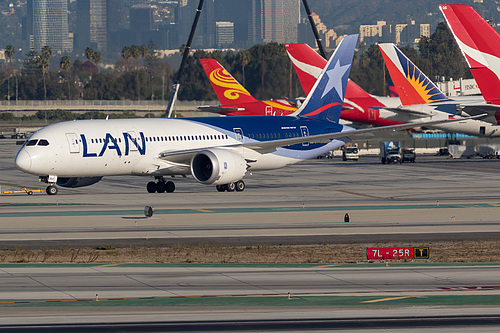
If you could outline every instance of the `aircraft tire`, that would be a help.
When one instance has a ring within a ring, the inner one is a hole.
[[[152,182],[148,182],[147,187],[147,189],[148,193],[155,193],[156,191],[157,186],[155,182],[151,181]]]
[[[216,185],[216,188],[218,192],[224,192],[226,189],[226,185]]]
[[[232,192],[236,190],[236,184],[233,182],[226,184],[226,187],[228,192]]]
[[[236,185],[236,191],[240,192],[244,190],[245,189],[245,185],[244,181],[240,180],[238,181],[237,181],[235,185]]]
[[[174,182],[170,181],[168,181],[165,183],[166,187],[166,192],[169,193],[173,193],[175,190],[175,186]]]
[[[46,193],[49,195],[55,195],[59,192],[58,191],[57,187],[53,185],[49,185],[46,189]]]
[[[164,193],[166,190],[166,183],[162,181],[159,181],[156,185],[156,192],[160,193]]]

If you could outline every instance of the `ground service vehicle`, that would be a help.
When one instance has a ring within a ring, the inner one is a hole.
[[[381,163],[384,164],[389,163],[402,163],[400,142],[396,141],[381,141],[380,144],[380,151]]]
[[[412,149],[406,148],[402,148],[401,153],[402,159],[402,163],[407,162],[415,163],[415,151]]]
[[[352,160],[357,161],[359,158],[359,151],[357,147],[348,147],[344,149],[343,150],[343,156],[342,154],[343,161]]]

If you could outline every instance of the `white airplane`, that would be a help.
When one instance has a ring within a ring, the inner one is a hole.
[[[78,187],[91,185],[99,181],[103,176],[124,175],[152,176],[158,180],[147,183],[147,192],[172,192],[176,189],[173,182],[164,180],[165,176],[192,175],[197,182],[209,185],[216,185],[218,191],[244,191],[245,183],[241,180],[247,172],[276,169],[318,156],[343,145],[356,135],[369,134],[385,130],[401,130],[415,127],[415,123],[357,130],[338,123],[355,47],[358,35],[353,35],[345,38],[336,50],[301,107],[290,116],[276,117],[263,116],[231,117],[131,119],[107,120],[85,120],[64,122],[47,126],[32,134],[17,154],[15,161],[18,168],[27,173],[38,175],[40,180],[49,184],[46,191],[50,196],[58,193],[57,185],[64,187]],[[426,124],[440,123],[446,120],[421,123]]]

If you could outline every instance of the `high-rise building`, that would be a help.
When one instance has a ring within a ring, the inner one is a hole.
[[[248,19],[248,43],[253,44],[262,43],[264,38],[264,24],[263,26],[264,19],[263,6],[264,0],[249,0],[251,1],[249,14]]]
[[[107,16],[106,20],[107,42],[108,52],[120,51],[123,47],[120,42],[119,31],[126,28],[124,22],[124,0],[106,0],[106,16]]]
[[[32,48],[36,51],[40,52],[43,46],[50,46],[54,54],[70,53],[72,50],[72,43],[69,37],[68,22],[68,0],[27,0],[27,16],[25,21],[27,29],[23,29],[25,34],[23,38],[26,47]],[[25,51],[28,52],[27,48]]]
[[[83,52],[88,47],[90,47],[101,52],[105,52],[107,48],[107,9],[106,0],[77,0],[77,28],[74,47],[77,52]]]
[[[234,23],[232,22],[216,22],[216,43],[218,48],[223,47],[227,47],[231,45],[234,41]]]
[[[135,5],[130,8],[130,29],[141,32],[144,31],[149,31],[153,29],[153,8],[149,5]]]
[[[296,43],[298,40],[298,25],[300,22],[300,0],[284,0],[284,35],[285,43]]]
[[[284,27],[284,0],[265,0],[263,9],[264,19],[264,42],[274,42],[283,43],[285,42]]]

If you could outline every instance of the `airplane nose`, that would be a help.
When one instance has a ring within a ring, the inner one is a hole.
[[[15,163],[17,167],[18,168],[23,171],[26,172],[31,168],[31,157],[29,154],[25,149],[21,149],[17,155],[15,159]]]

